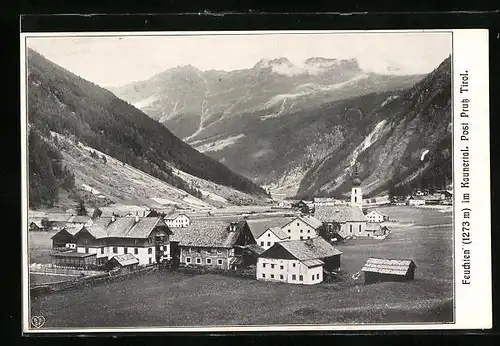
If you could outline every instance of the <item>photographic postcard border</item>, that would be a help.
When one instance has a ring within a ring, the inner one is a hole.
[[[455,149],[456,145],[455,92],[456,87],[455,68],[457,58],[455,40],[457,32],[484,31],[480,29],[438,29],[396,30],[291,30],[227,31],[151,31],[123,32],[79,32],[21,33],[21,145],[22,165],[21,169],[22,177],[22,197],[22,222],[23,297],[23,333],[30,334],[72,333],[147,332],[226,332],[249,331],[338,331],[377,330],[381,331],[392,330],[420,330],[488,328],[488,323],[484,324],[479,327],[470,327],[457,324],[457,282],[456,278],[457,264],[456,248],[457,244],[456,227],[457,197],[456,160]],[[26,39],[33,37],[95,37],[138,36],[181,36],[246,35],[341,34],[373,34],[428,33],[451,33],[451,44],[451,113],[452,133],[453,197],[454,201],[452,210],[453,276],[453,322],[379,323],[357,323],[324,325],[320,324],[307,324],[245,325],[187,326],[92,328],[53,328],[35,329],[31,328],[30,316],[28,247],[27,210],[27,195],[28,177],[26,172],[27,166],[27,88]],[[488,68],[485,75],[480,77],[488,79]],[[489,156],[489,143],[487,143],[487,153]],[[485,43],[487,50],[487,31]],[[486,105],[490,100],[486,96]],[[491,268],[489,280],[491,280]]]

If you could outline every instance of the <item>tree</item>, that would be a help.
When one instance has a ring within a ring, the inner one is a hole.
[[[103,153],[102,158],[103,162],[106,163],[107,163],[107,160],[104,154]]]
[[[84,216],[88,215],[88,212],[85,206],[83,199],[80,199],[76,208],[77,215],[80,216]]]
[[[93,213],[92,218],[93,219],[99,218],[102,214],[102,210],[101,209],[97,207],[97,209],[96,207]]]

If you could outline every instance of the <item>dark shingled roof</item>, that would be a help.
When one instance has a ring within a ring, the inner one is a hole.
[[[317,206],[315,209],[314,217],[323,222],[331,222],[333,221],[342,223],[345,222],[366,222],[367,218],[366,217],[358,206],[348,205],[333,205],[329,206]]]
[[[342,253],[321,237],[317,237],[307,240],[287,240],[277,243],[263,253],[261,257],[266,257],[266,253],[270,253],[274,252],[274,248],[280,246],[282,247],[298,260],[303,261],[326,258],[338,255]]]
[[[259,238],[267,229],[275,227],[281,227],[296,219],[292,217],[276,217],[274,218],[259,219],[249,220],[246,221],[249,228],[255,239]]]
[[[415,263],[411,260],[381,259],[383,258],[369,258],[366,263],[362,269],[363,272],[372,272],[384,274],[402,275],[406,275],[406,274],[412,265],[416,267]]]
[[[180,229],[173,230],[173,235],[170,241],[179,242],[179,246],[208,247],[229,248],[233,247],[240,234],[242,228],[243,222],[238,223],[235,231],[229,231],[230,222],[226,221],[212,220],[193,220],[190,226]]]
[[[275,237],[277,237],[282,240],[285,239],[289,238],[289,236],[283,231],[282,231],[280,227],[272,227],[267,229],[269,230],[277,236]],[[265,233],[264,231],[263,235]]]
[[[97,239],[104,238],[147,238],[153,229],[158,225],[162,225],[166,226],[161,217],[148,217],[140,218],[136,223],[135,218],[130,217],[119,218],[118,216],[113,223],[111,218],[106,217],[97,219],[92,225],[84,228]]]

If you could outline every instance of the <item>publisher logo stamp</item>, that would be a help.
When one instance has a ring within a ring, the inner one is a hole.
[[[36,328],[38,329],[42,327],[45,323],[45,318],[42,316],[32,316],[31,320],[31,324]]]

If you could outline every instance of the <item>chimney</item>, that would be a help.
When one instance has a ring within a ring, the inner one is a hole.
[[[232,222],[231,222],[229,230],[232,232],[236,231],[236,225],[237,227],[236,223]]]
[[[111,221],[111,222],[115,222],[116,218],[114,214],[112,214]]]

